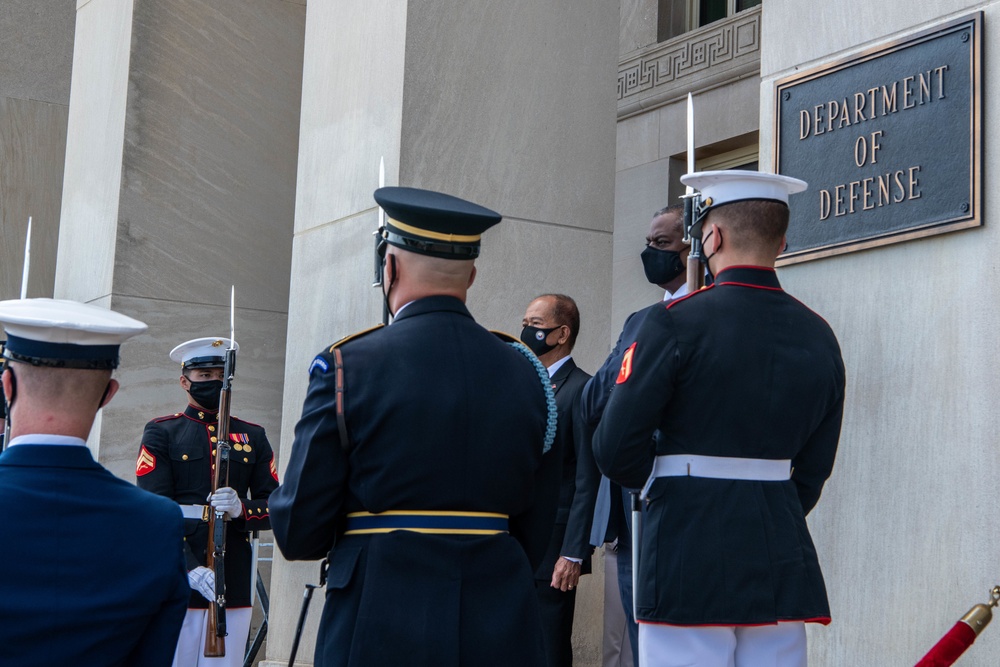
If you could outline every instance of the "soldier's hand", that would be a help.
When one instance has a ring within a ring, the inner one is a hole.
[[[203,566],[200,566],[188,572],[189,585],[191,589],[198,592],[210,602],[215,600],[215,575],[213,570]]]
[[[556,561],[550,586],[556,588],[564,592],[574,589],[578,583],[582,568],[582,564],[571,561],[563,557],[559,557]]]
[[[230,519],[235,519],[242,515],[243,511],[242,503],[236,491],[229,487],[224,487],[219,489],[214,493],[210,495],[209,500],[213,508],[218,511],[226,513]]]

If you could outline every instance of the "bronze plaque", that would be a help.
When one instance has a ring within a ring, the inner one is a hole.
[[[782,265],[981,225],[981,29],[984,15],[980,12],[831,64],[781,79],[776,86],[775,172],[800,178],[810,183],[807,192],[791,197],[788,247],[777,263]]]

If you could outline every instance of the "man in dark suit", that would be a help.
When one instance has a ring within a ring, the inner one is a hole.
[[[584,441],[579,410],[580,393],[590,376],[576,365],[571,354],[580,330],[580,315],[575,300],[563,294],[546,294],[536,298],[528,305],[522,323],[521,341],[533,351],[548,371],[555,395],[559,418],[555,449],[563,461],[556,521],[545,557],[535,572],[535,577],[549,667],[570,667],[573,661],[572,634],[576,590],[581,574],[590,574],[592,548],[588,542],[595,500],[600,478],[588,444]]]
[[[228,484],[212,492],[218,431],[218,412],[226,350],[232,345],[229,338],[203,337],[175,346],[169,357],[181,367],[179,382],[189,401],[184,411],[154,419],[145,425],[136,465],[136,482],[139,487],[172,499],[180,505],[185,517],[185,556],[191,590],[187,611],[174,658],[174,667],[205,665],[242,667],[252,617],[253,557],[250,533],[269,529],[268,497],[278,484],[274,455],[263,427],[231,416],[228,430],[231,443]],[[226,544],[224,560],[227,632],[224,657],[206,657],[204,653],[210,601],[215,599],[215,572],[207,567],[209,511],[226,512]]]
[[[9,336],[4,353],[3,392],[10,404],[11,440],[0,458],[0,507],[4,507],[4,530],[13,547],[0,571],[0,664],[24,667],[63,665],[99,665],[111,667],[165,667],[170,664],[189,592],[183,557],[183,519],[177,504],[139,489],[113,475],[94,460],[86,442],[98,409],[109,403],[119,386],[111,376],[122,341],[147,329],[144,323],[108,310],[71,301],[43,299],[0,302],[0,319]]]
[[[624,352],[633,343],[640,324],[651,309],[662,307],[662,303],[687,295],[686,266],[689,244],[684,241],[683,224],[683,203],[657,210],[653,215],[645,241],[646,245],[640,256],[646,280],[664,290],[663,300],[629,315],[610,354],[591,380],[586,383],[581,395],[581,417],[585,424],[584,436],[589,444],[601,418],[618,374]],[[627,658],[630,663],[638,667],[638,627],[633,616],[632,574],[631,513],[629,491],[605,478],[601,479],[591,543],[596,544],[613,544],[611,551],[605,550],[605,565],[613,563],[628,636]]]
[[[643,486],[645,506],[637,596],[640,662],[645,667],[717,665],[795,667],[806,664],[805,622],[829,623],[830,612],[819,562],[805,522],[831,472],[837,448],[844,401],[844,366],[835,336],[825,321],[782,290],[773,268],[788,226],[788,195],[805,189],[805,182],[779,175],[731,171],[689,174],[681,180],[702,192],[695,234],[701,233],[708,269],[716,275],[713,286],[650,311],[625,354],[593,446],[601,471],[625,487]]]
[[[543,643],[533,577],[551,535],[557,497],[560,460],[546,453],[555,439],[557,414],[547,372],[530,351],[512,337],[493,334],[476,323],[464,303],[473,279],[482,233],[501,219],[496,212],[446,194],[391,186],[377,190],[374,197],[386,212],[383,283],[392,324],[348,337],[320,352],[310,367],[309,387],[281,486],[271,495],[270,510],[276,543],[288,560],[329,558],[326,601],[318,632],[315,657],[317,667],[356,665],[407,665],[411,667],[452,667],[482,665],[544,666]]]

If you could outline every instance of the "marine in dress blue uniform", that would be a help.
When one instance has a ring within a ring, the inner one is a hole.
[[[704,247],[710,270],[718,271],[714,285],[649,312],[627,352],[595,439],[597,465],[613,480],[627,487],[645,486],[646,509],[641,544],[637,617],[640,622],[640,665],[718,665],[698,652],[709,642],[712,657],[736,665],[805,665],[805,635],[801,622],[829,622],[830,613],[819,561],[805,522],[831,472],[838,444],[844,397],[844,367],[836,339],[827,322],[782,290],[772,266],[787,228],[787,195],[806,187],[800,180],[751,172],[706,172],[681,179],[702,190]],[[767,661],[746,652],[751,645],[771,653]]]
[[[381,235],[388,245],[383,279],[393,323],[347,338],[323,350],[309,368],[309,387],[282,482],[270,502],[275,541],[289,560],[329,558],[326,600],[317,637],[315,660],[317,667],[391,665],[450,667],[480,665],[544,666],[539,616],[532,578],[549,542],[555,512],[560,461],[543,453],[556,428],[548,413],[547,375],[527,349],[510,337],[500,337],[477,324],[464,303],[483,231],[500,221],[498,213],[445,194],[409,188],[381,188],[374,195],[389,217]]]
[[[228,488],[215,496],[220,497],[228,492],[231,505],[237,508],[236,516],[228,515],[225,560],[227,624],[229,632],[225,658],[206,658],[203,654],[208,596],[213,597],[214,573],[206,568],[208,539],[208,499],[212,492],[216,443],[218,439],[218,402],[221,380],[213,379],[197,381],[196,374],[220,374],[230,342],[228,338],[207,338],[190,340],[171,351],[171,359],[182,365],[182,385],[190,395],[189,403],[183,411],[151,420],[145,425],[136,465],[136,482],[139,487],[171,499],[181,506],[185,514],[185,556],[191,584],[185,628],[177,647],[176,666],[242,664],[252,613],[252,565],[251,532],[270,529],[268,498],[278,484],[274,454],[263,427],[231,416],[230,421],[231,450]]]
[[[95,461],[85,441],[97,410],[111,399],[119,386],[110,373],[117,366],[120,343],[147,328],[143,323],[102,308],[64,300],[30,299],[0,302],[0,319],[10,335],[4,354],[10,365],[3,374],[4,394],[12,400],[11,416],[12,441],[0,457],[0,505],[4,511],[5,534],[14,546],[0,572],[0,664],[24,667],[63,665],[98,665],[110,667],[163,667],[170,665],[189,593],[183,554],[183,520],[178,505],[120,480]]]

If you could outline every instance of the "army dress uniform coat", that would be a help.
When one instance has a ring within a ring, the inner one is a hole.
[[[658,478],[650,485],[641,542],[637,619],[679,625],[752,625],[788,621],[829,622],[829,608],[821,570],[805,521],[832,470],[839,437],[844,398],[844,367],[836,338],[825,321],[782,290],[773,269],[731,266],[719,274],[714,285],[649,312],[626,356],[594,441],[597,464],[613,480],[627,487],[642,487],[651,472],[654,455],[692,454],[704,456],[791,460],[792,474],[788,481],[754,481],[683,476]]]
[[[87,446],[48,444],[42,434],[23,444],[12,445],[0,457],[0,507],[4,508],[4,531],[11,544],[0,577],[0,664],[21,667],[51,667],[57,665],[100,665],[104,667],[169,667],[190,596],[183,554],[183,520],[177,505],[117,478],[94,460]]]
[[[476,323],[460,299],[435,295],[408,303],[389,326],[346,340],[321,353],[312,364],[308,391],[282,484],[270,500],[275,541],[289,560],[330,558],[326,598],[314,655],[317,667],[391,665],[450,667],[481,665],[544,666],[539,616],[532,577],[552,533],[560,461],[542,453],[547,411],[544,386],[536,368],[519,351]],[[509,534],[431,534],[402,530],[371,534],[345,534],[345,517],[349,512],[491,512],[509,516]],[[342,405],[348,443],[340,435],[337,417],[337,375],[342,373]]]
[[[217,414],[188,405],[184,412],[151,420],[145,427],[136,470],[137,484],[140,488],[171,498],[180,505],[205,505],[211,490],[214,473],[214,445],[217,440]],[[229,484],[242,500],[244,511],[240,517],[227,523],[225,563],[227,607],[251,607],[251,583],[252,557],[249,532],[270,529],[268,498],[278,484],[273,452],[263,428],[231,416],[230,425],[231,442]],[[207,563],[208,522],[197,519],[185,519],[186,566],[189,571]],[[189,608],[207,609],[208,601],[199,593],[191,590]]]

